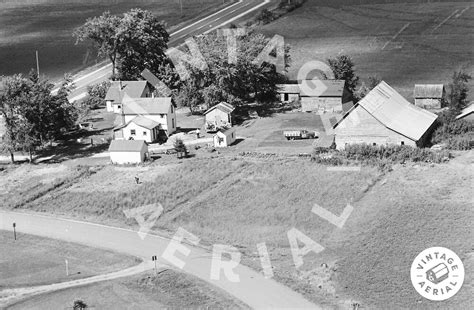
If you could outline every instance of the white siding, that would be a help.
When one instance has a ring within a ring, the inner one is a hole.
[[[416,142],[386,127],[377,120],[364,109],[358,105],[345,119],[343,119],[335,129],[335,141],[337,149],[344,149],[346,144],[358,144],[365,143],[371,145],[375,144],[380,145],[394,144],[399,145],[404,144],[416,147]]]
[[[206,123],[209,122],[213,122],[220,126],[228,124],[232,123],[231,122],[231,118],[230,114],[224,112],[216,108],[205,115],[205,119]]]
[[[113,106],[113,102],[109,100],[107,101],[106,102],[106,108],[107,112],[114,112]]]
[[[141,152],[135,151],[137,152],[110,152],[110,156],[112,163],[117,164],[132,164],[141,163],[144,161],[145,157],[145,152],[143,149]]]
[[[121,129],[123,133],[123,139],[128,140],[132,138],[135,140],[144,140],[149,143],[150,143],[154,142],[157,138],[157,137],[152,130],[138,126],[138,125],[132,122],[127,126],[126,127]],[[135,135],[132,135],[130,131],[135,130]]]

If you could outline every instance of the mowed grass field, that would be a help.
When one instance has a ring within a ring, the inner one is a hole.
[[[150,272],[119,279],[76,288],[63,290],[48,294],[38,296],[16,304],[7,309],[72,309],[74,300],[82,300],[92,309],[221,309],[245,309],[246,306],[234,300],[224,292],[213,288],[202,280],[171,270],[163,270],[157,275]]]
[[[34,0],[32,1],[0,1],[0,75],[9,75],[22,72],[27,73],[32,68],[36,68],[35,50],[39,50],[40,66],[40,72],[54,79],[62,77],[64,73],[75,71],[96,63],[96,52],[90,49],[84,44],[76,46],[72,34],[74,29],[84,23],[87,18],[101,15],[105,11],[109,11],[113,14],[123,13],[133,8],[141,8],[151,11],[166,22],[169,27],[173,26],[218,8],[223,4],[221,0],[182,0],[183,6],[183,14],[181,14],[179,0],[71,0]],[[226,0],[227,4],[231,0]]]
[[[137,229],[137,222],[125,218],[123,210],[153,203],[161,203],[165,210],[154,228],[160,234],[172,236],[179,226],[200,237],[202,245],[207,246],[217,243],[233,245],[243,253],[243,262],[257,270],[261,270],[256,244],[265,242],[269,251],[276,279],[300,292],[317,303],[327,306],[345,307],[352,302],[358,302],[368,309],[433,308],[470,308],[473,285],[473,258],[472,239],[473,235],[472,188],[474,152],[464,152],[448,164],[395,166],[392,172],[382,173],[375,168],[363,167],[360,172],[333,172],[306,159],[275,156],[242,157],[226,152],[214,158],[166,159],[174,165],[165,169],[159,161],[143,168],[125,168],[127,177],[120,181],[124,168],[105,167],[73,184],[20,206],[28,209]],[[409,272],[412,260],[420,251],[432,246],[445,246],[456,252],[465,263],[466,275],[464,286],[456,296],[444,303],[432,303],[422,299],[411,286]],[[319,254],[310,253],[304,257],[304,265],[297,270],[292,259],[287,233],[292,227],[297,229],[326,248]],[[355,208],[343,228],[338,228],[310,211],[315,203],[339,216],[348,204]],[[133,182],[133,169],[144,182],[138,185]]]
[[[0,289],[41,285],[69,281],[121,270],[139,264],[140,259],[109,251],[101,250],[77,244],[29,235],[21,233],[21,227],[17,227],[17,241],[14,240],[13,232],[0,231]],[[67,258],[69,266],[69,275],[67,277],[65,263]]]
[[[463,67],[467,72],[472,74],[474,69],[474,8],[471,1],[398,1],[394,0],[376,1],[326,1],[306,1],[302,7],[267,25],[259,27],[259,31],[269,35],[279,34],[285,38],[285,42],[291,45],[292,60],[289,77],[295,79],[300,68],[307,62],[313,60],[326,61],[327,58],[343,54],[351,55],[355,63],[357,73],[363,80],[367,80],[368,76],[377,75],[401,92],[406,98],[411,99],[415,83],[448,83],[454,71]]]

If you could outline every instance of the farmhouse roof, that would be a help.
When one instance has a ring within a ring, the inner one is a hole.
[[[278,92],[281,93],[300,94],[300,88],[299,84],[277,84]]]
[[[206,114],[214,110],[215,109],[217,109],[223,112],[228,114],[232,113],[235,109],[232,105],[225,102],[222,102],[212,107],[205,112],[203,113]]]
[[[471,103],[468,107],[464,108],[458,116],[456,116],[456,119],[461,119],[473,113],[474,113],[474,103]]]
[[[143,116],[138,116],[133,119],[129,122],[132,122],[143,128],[150,129],[150,130],[159,126],[160,126],[160,123],[150,119]]]
[[[128,115],[139,115],[162,114],[167,114],[169,110],[172,103],[171,97],[157,97],[153,98],[144,98],[128,99],[123,102],[123,114]]]
[[[309,83],[308,87],[301,87],[301,96],[306,97],[342,97],[344,92],[345,80],[322,80],[316,79],[314,80],[306,80],[306,83]]]
[[[105,100],[108,101],[118,102],[118,103],[122,102],[123,98],[127,96],[131,98],[137,98],[141,97],[146,87],[147,83],[146,81],[113,81],[106,95]]]
[[[338,122],[334,127],[335,129],[346,116],[352,112],[359,105],[386,127],[416,141],[418,141],[423,135],[437,119],[437,115],[420,108],[410,103],[391,87],[383,81],[371,91]]]
[[[109,152],[137,152],[141,151],[145,146],[146,148],[146,144],[144,140],[112,140],[110,145],[109,148]]]
[[[415,84],[414,91],[414,98],[441,98],[443,97],[444,85],[442,84]]]

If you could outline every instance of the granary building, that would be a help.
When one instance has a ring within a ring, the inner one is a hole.
[[[445,90],[443,84],[415,84],[414,91],[414,97],[415,105],[421,108],[426,109],[441,109],[442,107],[443,99],[445,95]]]
[[[363,143],[371,145],[387,145],[391,144],[399,145],[424,146],[426,143],[437,119],[437,115],[416,106],[410,103],[385,82],[381,82],[378,86],[373,89],[334,125],[335,142],[338,149],[344,149],[347,144],[358,144]]]
[[[231,128],[224,130],[220,130],[214,135],[213,139],[214,143],[214,147],[227,147],[234,143],[236,140],[236,132],[235,128]]]
[[[235,109],[232,105],[225,102],[221,102],[207,110],[204,114],[205,118],[206,127],[212,126],[216,128],[224,128],[231,127],[233,122],[233,113]]]
[[[304,112],[316,112],[320,114],[325,113],[343,113],[343,104],[349,103],[352,99],[350,93],[345,86],[345,80],[306,80],[299,83],[304,83],[300,88],[300,98],[302,110]]]

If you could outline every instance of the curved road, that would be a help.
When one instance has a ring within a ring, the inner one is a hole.
[[[251,13],[270,4],[272,0],[240,0],[235,3],[228,6],[221,10],[189,24],[185,24],[174,31],[170,35],[169,47],[175,47],[183,43],[185,39],[195,35],[204,34],[221,27],[232,22],[240,19],[246,15]],[[76,89],[70,94],[70,102],[84,98],[86,95],[88,85],[99,83],[106,80],[111,74],[111,64],[108,64],[92,72],[86,74],[80,73],[75,77],[74,82]]]
[[[131,230],[72,220],[62,219],[46,216],[12,212],[0,211],[0,229],[12,231],[12,223],[16,223],[17,232],[30,234],[72,242],[79,243],[98,248],[102,248],[140,257],[146,261],[150,261],[152,255],[157,255],[159,263],[169,265],[169,262],[160,257],[168,245],[171,239],[149,234],[142,241],[137,232]],[[198,277],[221,289],[255,309],[269,308],[316,309],[321,309],[307,300],[301,295],[271,279],[266,279],[262,274],[240,264],[232,270],[241,277],[239,282],[230,282],[221,271],[220,280],[211,280],[210,275],[212,259],[212,254],[201,248],[182,244],[191,251],[187,257],[176,251],[175,256],[185,263],[183,271]]]

